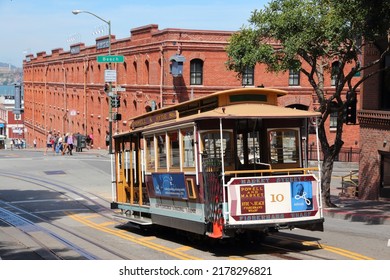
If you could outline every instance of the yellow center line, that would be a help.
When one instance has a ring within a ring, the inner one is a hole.
[[[143,238],[136,238],[125,232],[117,229],[111,229],[107,228],[83,218],[76,214],[72,213],[66,213],[70,218],[79,222],[87,226],[98,230],[107,233],[114,235],[121,238],[132,242],[146,247],[166,254],[179,259],[186,260],[202,260],[194,256],[189,255],[162,245],[156,244],[148,241]]]
[[[98,214],[93,214],[86,216],[83,218],[88,219],[98,217],[100,217],[100,215]]]
[[[332,246],[321,244],[314,242],[305,241],[301,243],[304,245],[311,246],[316,246],[323,249],[352,259],[359,260],[374,260],[373,258],[354,252],[340,248]]]
[[[144,241],[148,241],[156,239],[156,237],[154,236],[150,236],[148,237],[144,237],[138,238],[139,240]]]
[[[373,258],[354,252],[340,248],[332,246],[326,245],[316,242],[308,241],[304,241],[297,239],[288,237],[284,237],[278,236],[277,238],[281,240],[289,240],[291,241],[300,243],[305,246],[309,246],[316,247],[320,249],[323,249],[348,258],[358,260],[374,260]]]
[[[229,260],[248,260],[248,258],[237,256],[229,256]]]
[[[180,247],[175,249],[175,251],[187,251],[193,249],[192,247],[188,246],[182,246]]]
[[[99,226],[104,227],[115,224],[117,223],[110,221],[108,222],[106,222],[98,224]]]

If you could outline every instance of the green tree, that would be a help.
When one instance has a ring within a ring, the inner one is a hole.
[[[363,0],[274,0],[268,3],[264,9],[253,11],[249,20],[249,26],[245,26],[231,37],[227,50],[228,58],[227,67],[237,72],[238,76],[249,66],[254,67],[258,62],[267,65],[268,71],[277,72],[293,69],[301,71],[308,80],[318,98],[320,105],[318,109],[322,115],[318,124],[320,140],[324,158],[321,170],[322,197],[326,206],[334,206],[330,198],[330,186],[334,160],[338,155],[343,144],[342,137],[344,121],[344,111],[350,103],[356,101],[356,90],[362,82],[383,69],[376,70],[356,78],[356,74],[364,71],[381,62],[389,51],[389,41],[386,34],[390,34],[390,0],[379,0],[373,1]],[[376,41],[379,37],[387,39],[382,55],[375,61],[367,65],[363,65],[361,59],[362,49],[366,43]],[[332,112],[337,112],[337,127],[335,140],[331,144],[325,132],[325,122]],[[324,87],[324,77],[330,73],[335,80],[335,88],[333,94],[325,94]],[[332,67],[335,61],[337,67]]]

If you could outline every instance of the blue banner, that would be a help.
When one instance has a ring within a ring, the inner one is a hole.
[[[291,195],[292,211],[313,210],[313,204],[312,187],[312,183],[310,182],[291,182]]]
[[[175,198],[188,199],[188,197],[185,180],[184,173],[152,173],[153,185],[156,196],[163,196]]]

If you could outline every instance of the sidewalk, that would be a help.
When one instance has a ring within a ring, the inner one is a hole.
[[[363,222],[367,224],[385,224],[390,225],[390,201],[383,201],[361,200],[357,198],[340,196],[341,188],[341,177],[349,174],[350,170],[358,169],[358,163],[335,163],[331,184],[331,202],[337,205],[337,208],[324,208],[324,217],[330,217],[347,220],[354,222]]]
[[[390,202],[382,201],[361,200],[353,198],[341,198],[337,196],[331,196],[331,201],[339,207],[335,208],[324,208],[324,214],[325,218],[330,217],[341,219],[348,220],[352,222],[363,222],[367,224],[385,224],[390,225]]]
[[[82,152],[76,152],[76,151],[75,147],[73,150],[73,154],[76,155],[83,155],[94,154],[100,156],[104,156],[111,157],[106,149],[91,149],[83,148]],[[43,154],[45,153],[45,148],[35,148],[28,147],[30,148],[18,149],[12,149],[15,151],[28,151],[39,152]],[[49,155],[53,155],[55,154],[54,151],[50,150],[48,152]],[[11,149],[6,149],[9,150]]]

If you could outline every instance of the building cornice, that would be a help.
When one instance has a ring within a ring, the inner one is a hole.
[[[359,110],[357,116],[358,114],[358,118],[360,126],[360,127],[365,128],[374,128],[381,129],[390,130],[390,111],[370,110]]]

